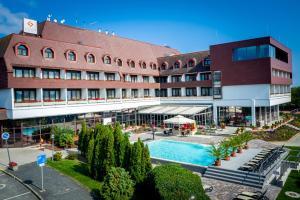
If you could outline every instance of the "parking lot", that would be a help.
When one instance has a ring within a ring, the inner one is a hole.
[[[0,171],[0,200],[37,200],[37,198],[36,196],[32,194],[32,192],[19,182],[10,176]]]

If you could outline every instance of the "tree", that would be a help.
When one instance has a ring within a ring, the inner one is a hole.
[[[126,133],[126,135],[124,135],[123,143],[124,149],[124,157],[122,165],[124,169],[125,168],[128,172],[129,170],[130,162],[132,147],[131,143],[130,145],[129,137]]]
[[[127,200],[132,198],[134,191],[134,183],[130,178],[129,174],[122,168],[118,168],[112,167],[109,171],[107,175],[105,176],[103,185],[101,189],[101,195],[102,199],[107,200],[112,200],[110,199],[119,200]]]
[[[151,171],[152,167],[150,155],[150,153],[147,145],[146,144],[143,148],[142,162],[143,166],[142,166],[143,168],[142,171],[145,178],[150,171]]]
[[[125,149],[124,137],[122,131],[121,127],[119,123],[118,122],[115,126],[114,131],[114,149],[115,163],[116,167],[121,167],[124,159]]]
[[[81,128],[79,135],[78,144],[78,149],[81,153],[84,157],[84,148],[85,148],[84,144],[83,139],[85,135],[87,130],[86,124],[87,123],[83,122],[82,121]]]
[[[95,175],[95,143],[94,145],[95,141],[92,137],[91,140],[89,142],[87,153],[87,159],[89,172],[92,177],[96,176]]]
[[[131,176],[136,183],[138,183],[142,182],[144,178],[143,169],[142,159],[143,153],[143,148],[142,143],[139,138],[138,141],[134,143],[131,152],[130,157],[129,168],[129,172]]]

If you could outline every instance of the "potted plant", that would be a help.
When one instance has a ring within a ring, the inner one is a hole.
[[[9,169],[15,171],[17,171],[18,167],[18,164],[15,162],[10,162],[9,165]]]
[[[230,138],[229,141],[231,148],[232,148],[231,157],[236,157],[237,143],[236,138],[235,140],[236,136],[234,136]]]
[[[226,128],[226,124],[223,122],[221,122],[220,127],[221,125],[221,129],[225,129]]]
[[[241,136],[241,138],[243,142],[244,144],[245,142],[244,149],[248,149],[249,148],[248,143],[249,141],[253,139],[253,136],[251,132],[248,131],[244,132]]]
[[[242,137],[240,136],[244,133],[239,134],[241,135],[235,137],[235,144],[237,149],[237,153],[242,153],[242,149],[243,145]]]
[[[221,142],[221,146],[223,150],[223,155],[224,159],[228,161],[229,159],[230,161],[230,151],[231,145],[229,140],[224,140]]]
[[[211,156],[215,157],[216,159],[214,165],[217,166],[221,166],[222,149],[222,147],[221,146],[211,145],[211,149],[209,151]]]

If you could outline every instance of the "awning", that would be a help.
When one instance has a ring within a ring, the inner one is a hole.
[[[141,114],[155,114],[174,115],[194,115],[203,111],[204,111],[212,106],[208,105],[196,106],[176,105],[164,105],[166,106],[161,105],[159,106],[154,106],[139,110],[138,113]]]

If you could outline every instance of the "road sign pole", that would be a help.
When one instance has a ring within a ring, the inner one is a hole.
[[[41,168],[41,172],[42,184],[42,191],[44,191],[44,183],[43,170],[43,166],[39,167]]]
[[[51,135],[52,141],[52,157],[51,158],[53,162],[54,152],[54,134]]]
[[[11,162],[11,160],[9,151],[7,139],[6,141],[6,145],[7,151],[9,162],[10,164]]]

